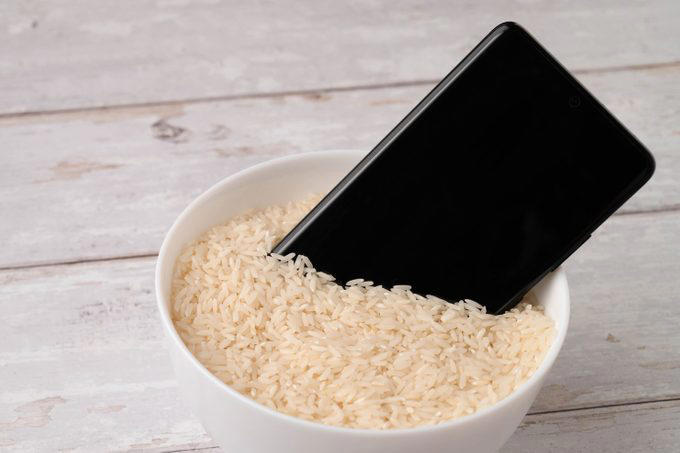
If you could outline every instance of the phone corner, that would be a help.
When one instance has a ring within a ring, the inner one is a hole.
[[[652,177],[656,170],[657,164],[656,165],[656,160],[653,155],[649,150],[647,150],[646,155],[648,163],[648,169],[646,177],[647,181]]]
[[[644,145],[640,144],[640,149],[644,163],[644,169],[639,178],[640,182],[640,187],[646,184],[653,176],[656,170],[657,165],[654,156]]]
[[[503,22],[499,24],[492,30],[491,34],[503,33],[508,31],[515,30],[526,32],[522,26],[516,22],[511,20]]]

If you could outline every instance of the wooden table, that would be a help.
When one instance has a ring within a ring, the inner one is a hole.
[[[191,200],[219,179],[260,161],[304,151],[334,148],[370,149],[492,26],[511,17],[526,26],[654,152],[658,166],[654,179],[598,231],[567,263],[573,299],[571,328],[563,351],[527,418],[502,451],[619,452],[680,451],[680,8],[678,0],[626,2],[578,0],[574,1],[430,2],[427,6],[402,1],[344,2],[234,2],[180,0],[92,2],[14,0],[0,3],[0,249],[0,449],[15,451],[214,451],[218,448],[178,398],[155,307],[152,272],[160,243],[171,222]]]

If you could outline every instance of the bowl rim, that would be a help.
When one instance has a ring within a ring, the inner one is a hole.
[[[478,410],[471,414],[458,417],[436,424],[404,428],[384,429],[346,427],[326,424],[289,415],[266,406],[242,394],[222,381],[205,367],[191,352],[184,343],[176,330],[170,314],[170,294],[165,294],[160,284],[163,264],[168,260],[168,249],[176,230],[192,213],[197,207],[217,193],[248,176],[297,161],[322,160],[354,155],[360,157],[366,154],[360,150],[336,149],[299,153],[267,160],[234,173],[217,182],[187,205],[166,233],[157,258],[154,276],[157,305],[163,327],[172,345],[180,350],[182,354],[198,371],[229,396],[235,398],[255,410],[276,418],[282,422],[297,425],[301,428],[318,430],[339,434],[388,437],[443,431],[471,423],[511,404],[535,385],[539,383],[552,367],[563,345],[569,325],[570,315],[570,297],[566,275],[561,265],[544,278],[551,278],[565,292],[563,305],[559,308],[564,311],[564,323],[556,327],[555,337],[542,362],[531,376],[509,395],[494,404]]]

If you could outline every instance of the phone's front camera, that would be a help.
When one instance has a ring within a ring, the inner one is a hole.
[[[576,95],[573,95],[569,97],[568,103],[571,108],[577,108],[581,105],[581,101],[580,97]]]

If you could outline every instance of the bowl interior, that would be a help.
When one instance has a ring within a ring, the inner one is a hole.
[[[182,349],[186,357],[213,377],[216,383],[216,378],[195,359],[184,345],[175,330],[169,313],[171,283],[175,260],[185,246],[207,230],[247,210],[302,198],[313,192],[325,193],[334,187],[360,160],[365,154],[360,151],[346,151],[340,150],[301,154],[274,160],[257,165],[225,179],[215,185],[189,205],[173,224],[164,241],[159,254],[156,270],[156,290],[162,322],[174,345]],[[458,420],[479,416],[519,394],[542,378],[555,360],[564,340],[569,322],[569,297],[566,277],[563,271],[559,268],[550,274],[532,290],[556,325],[556,337],[543,362],[530,379],[508,397],[494,406],[479,411],[475,414],[448,422],[453,424]]]

